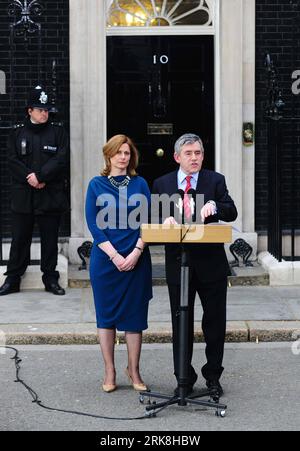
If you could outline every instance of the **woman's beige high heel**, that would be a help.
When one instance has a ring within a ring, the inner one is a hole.
[[[134,390],[139,391],[146,391],[148,390],[147,386],[143,383],[133,383],[132,377],[130,376],[128,368],[126,368],[125,371],[125,373],[127,376],[134,389]]]
[[[115,391],[117,389],[117,385],[115,384],[104,384],[103,382],[102,387],[103,391],[107,393],[109,393]],[[116,374],[114,370],[114,372],[114,377]]]
[[[109,393],[115,391],[117,389],[117,385],[115,384],[103,384],[102,387],[103,391],[107,393]]]

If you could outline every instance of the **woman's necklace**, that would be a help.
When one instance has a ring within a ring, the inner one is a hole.
[[[113,186],[118,189],[120,188],[124,188],[124,187],[128,186],[128,185],[130,181],[130,177],[128,175],[120,182],[119,182],[112,176],[108,176],[108,179],[112,186]]]

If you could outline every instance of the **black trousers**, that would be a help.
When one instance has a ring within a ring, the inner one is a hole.
[[[205,283],[201,283],[191,269],[190,280],[188,310],[188,349],[187,349],[189,365],[189,377],[192,382],[195,371],[192,365],[194,334],[194,307],[196,292],[199,295],[203,309],[202,328],[206,345],[205,351],[207,362],[202,368],[202,374],[205,379],[214,380],[219,380],[224,369],[222,366],[226,328],[226,307],[227,285],[227,276],[221,280]],[[178,380],[179,360],[179,315],[178,315],[180,304],[180,285],[168,285],[172,318],[174,374]]]
[[[58,280],[59,274],[56,269],[58,254],[58,234],[61,215],[44,215],[20,214],[12,212],[12,240],[8,265],[6,273],[8,282],[18,283],[21,277],[25,272],[30,262],[30,250],[34,225],[36,220],[39,228],[41,241],[41,270],[43,273],[43,283],[49,283]]]

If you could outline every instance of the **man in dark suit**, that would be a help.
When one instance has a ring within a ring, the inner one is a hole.
[[[188,393],[191,393],[198,377],[192,365],[192,361],[194,334],[194,304],[196,293],[199,294],[203,309],[202,327],[206,344],[206,354],[207,362],[202,368],[202,374],[210,391],[219,397],[224,393],[219,380],[224,368],[222,366],[226,326],[226,307],[227,279],[229,268],[223,244],[194,244],[188,246],[189,264],[189,337],[188,341],[189,381]],[[201,210],[202,221],[206,224],[220,220],[228,222],[236,220],[237,211],[233,201],[228,193],[224,176],[214,171],[203,169],[204,149],[201,139],[195,134],[185,134],[176,141],[174,157],[176,162],[180,165],[179,170],[168,174],[155,180],[153,186],[153,194],[164,194],[173,195],[180,189],[187,193],[190,189],[194,189],[196,193],[204,195],[204,205]],[[179,323],[180,289],[181,255],[181,246],[176,244],[167,244],[165,248],[166,262],[166,277],[168,286],[172,315],[174,372],[178,382],[179,358]],[[168,218],[161,217],[162,222],[169,224],[175,224],[174,214]]]

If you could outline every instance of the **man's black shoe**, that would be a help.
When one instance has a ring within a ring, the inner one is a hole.
[[[8,294],[15,293],[20,291],[20,285],[18,284],[14,284],[7,282],[5,282],[0,288],[0,296],[6,295]]]
[[[65,290],[61,287],[60,286],[57,282],[55,282],[45,285],[45,290],[54,294],[55,295],[65,295]]]
[[[209,390],[211,396],[215,401],[215,399],[219,399],[223,394],[223,389],[219,381],[217,380],[208,380],[207,379],[206,384]]]

